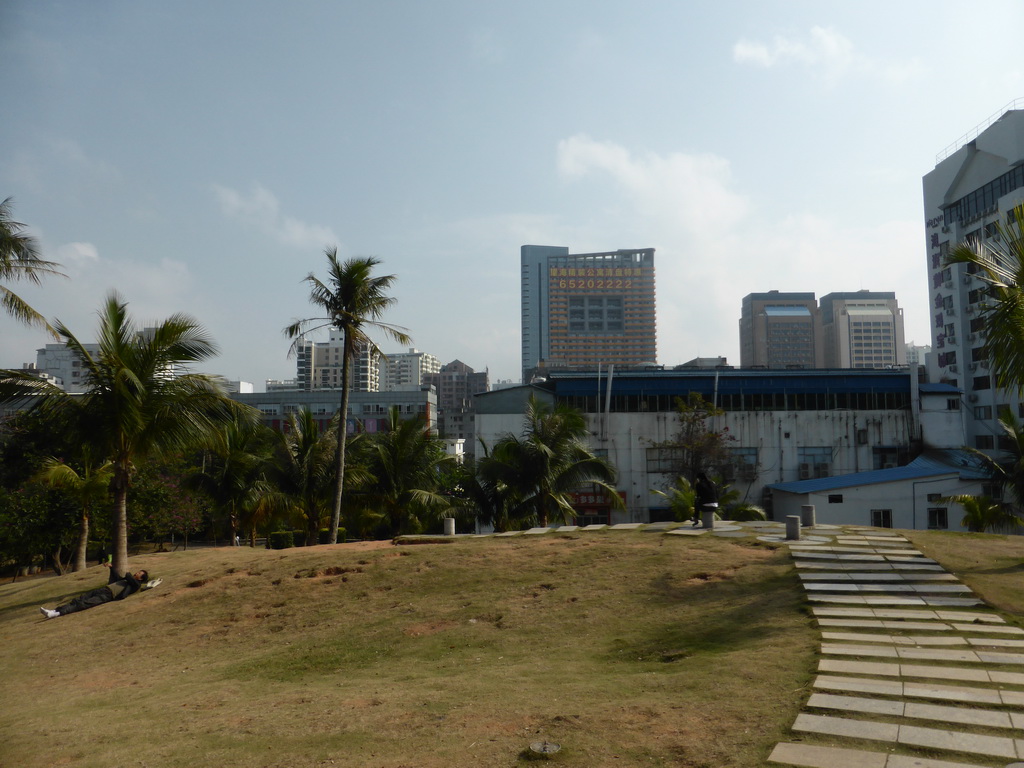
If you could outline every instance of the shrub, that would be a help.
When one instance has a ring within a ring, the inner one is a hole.
[[[294,537],[292,531],[277,531],[271,533],[268,538],[270,549],[282,549],[294,547]]]
[[[306,532],[302,530],[293,530],[292,532],[293,546],[304,546],[306,541]]]

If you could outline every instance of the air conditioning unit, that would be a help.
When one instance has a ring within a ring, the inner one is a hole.
[[[949,316],[955,316],[955,309],[951,307],[945,309],[945,314]]]
[[[949,344],[956,344],[957,342],[955,335],[950,335],[946,337],[946,342]]]
[[[975,333],[971,333],[968,337],[969,341],[975,341],[977,338],[977,334]]]
[[[830,475],[831,465],[827,463],[819,463],[815,465],[815,473],[816,477],[827,477]]]
[[[968,369],[973,372],[977,370],[977,363],[972,363],[968,364]]]
[[[941,232],[944,233],[949,233],[950,231],[950,227],[944,224],[941,228]]]
[[[950,372],[957,373],[959,370],[958,366],[954,364],[955,365],[950,365],[948,369],[949,369]]]
[[[965,275],[963,279],[963,283],[966,285],[970,285],[972,283],[973,279],[971,275],[967,274],[968,275]]]
[[[952,289],[953,287],[953,281],[951,280],[944,283],[944,287],[948,289]]]
[[[971,314],[975,312],[973,305],[968,305],[965,311],[969,314]]]
[[[799,478],[802,480],[810,479],[812,475],[811,465],[807,463],[801,463],[799,466]]]
[[[973,394],[969,394],[967,398],[970,403],[977,403],[979,399],[978,395],[971,393]]]
[[[982,360],[984,361],[980,361],[980,364],[983,369],[989,369],[990,365],[990,361],[986,360]]]

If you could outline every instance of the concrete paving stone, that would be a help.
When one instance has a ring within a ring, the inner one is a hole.
[[[954,621],[985,622],[999,624],[1004,624],[1005,620],[1000,616],[994,613],[968,612],[937,611],[936,614],[940,619]]]
[[[859,738],[893,743],[897,741],[901,727],[895,724],[830,716],[816,715],[801,713],[796,719],[791,730],[855,738]]]
[[[863,662],[838,659],[820,659],[818,665],[818,672],[870,675],[876,677],[901,677],[900,664],[890,664],[879,662]]]
[[[795,562],[796,568],[807,571],[820,572],[834,572],[838,573],[860,571],[895,572],[896,570],[892,564],[884,563],[862,563],[858,564],[836,563],[825,561],[802,560]]]
[[[982,704],[1000,705],[1004,703],[1000,691],[992,689],[971,688],[960,686],[906,682],[903,686],[903,696],[909,698],[921,698],[960,702],[968,702]]]
[[[1024,713],[1014,712],[1008,713],[1011,723],[1011,727],[1018,729],[1024,729]]]
[[[953,624],[951,625],[955,630],[965,632],[977,632],[1020,635],[1024,635],[1024,630],[1017,627],[1007,626],[989,626],[971,623],[972,624]]]
[[[1024,706],[1024,692],[1012,691],[1005,691],[999,691],[1001,703],[1008,706]]]
[[[905,581],[917,583],[924,582],[954,582],[959,583],[959,579],[952,574],[946,573],[901,573],[899,574]]]
[[[525,531],[525,535],[533,535],[546,534],[551,532],[555,529],[547,527],[534,527]]]
[[[571,525],[564,525],[556,528],[555,531],[558,532],[570,532],[579,530],[580,528],[579,526]]]
[[[802,582],[813,582],[834,580],[837,581],[852,581],[851,574],[843,572],[802,572],[797,574]]]
[[[522,535],[523,531],[512,531],[499,533],[494,534],[494,537],[510,537]]]
[[[588,525],[583,527],[582,530],[587,531],[593,531],[606,529],[608,527],[607,524],[594,524]]]
[[[788,743],[784,742],[776,745],[768,758],[769,762],[811,768],[886,768],[888,755],[884,753],[870,752],[845,748],[818,746],[800,743]]]
[[[866,605],[875,606],[923,606],[928,605],[927,598],[919,596],[898,596],[895,595],[891,596],[865,596],[864,601]]]
[[[856,656],[864,656],[890,658],[899,658],[898,649],[893,647],[862,645],[856,645],[833,643],[822,643],[821,648],[821,653],[831,655]]]
[[[811,733],[824,733],[831,736],[846,736],[850,738],[865,738],[874,741],[885,741],[894,742],[899,736],[899,726],[894,723],[879,723],[872,720],[855,720],[851,718],[834,717],[829,715],[811,715],[801,713],[793,725],[793,730]]]
[[[900,659],[916,660],[945,661],[963,663],[982,663],[981,654],[968,650],[925,649],[919,648],[895,648],[897,655]]]
[[[934,619],[939,618],[937,612],[932,611],[925,609],[891,609],[882,608],[878,609],[874,609],[874,615],[879,618],[890,619],[909,619],[913,620],[922,619]]]
[[[903,583],[893,584],[859,584],[861,591],[866,592],[909,593],[913,593],[917,592],[916,585]]]
[[[895,563],[891,564],[894,570],[904,572],[944,572],[943,566],[930,562],[923,563]]]
[[[1015,727],[1011,719],[1010,713],[977,708],[959,707],[911,702],[907,702],[903,713],[903,717],[994,728],[1011,728]]]
[[[852,583],[827,583],[808,583],[803,585],[806,591],[810,591],[831,592],[835,591],[842,592],[856,592],[860,591],[860,586]]]
[[[890,755],[886,764],[886,768],[981,768],[977,763],[966,764],[959,762],[952,762],[944,760],[902,755]],[[998,768],[1002,768],[1001,764]]]
[[[808,594],[808,599],[817,602],[869,606],[926,606],[926,602],[923,598],[916,596],[869,596],[860,594],[840,595],[822,593]]]
[[[958,598],[948,597],[922,596],[924,603],[929,606],[938,607],[950,607],[954,606],[969,607],[984,605],[983,601],[977,598]]]
[[[700,529],[702,528],[693,529],[684,527],[667,531],[665,535],[699,536],[707,533],[709,529]]]
[[[715,530],[711,531],[712,535],[719,537],[726,538],[747,538],[748,534],[744,532],[737,532],[721,531],[716,528]]]
[[[1024,664],[1024,654],[1003,653],[978,651],[977,655],[982,662],[987,663],[1010,665],[1020,665]]]
[[[1023,648],[1024,648],[1024,640],[1016,640],[1004,638],[993,638],[989,637],[983,638],[967,638],[967,642],[972,646],[983,647]]]
[[[613,530],[635,530],[639,528],[645,524],[639,523],[622,523],[609,526]]]
[[[971,682],[991,682],[990,673],[986,670],[978,668],[925,665],[901,664],[900,669],[901,676],[911,678],[938,679],[947,681],[952,680]]]
[[[923,564],[930,564],[939,565],[935,560],[922,556],[918,557],[914,556],[898,556],[890,553],[886,553],[885,558],[888,562],[896,563]]]
[[[869,643],[874,642],[890,644],[894,644],[894,638],[888,635],[864,633],[843,632],[829,631],[824,631],[821,633],[823,640]]]
[[[1020,685],[1024,686],[1024,673],[1009,672],[994,670],[988,671],[989,678],[993,683],[1015,685]]]
[[[844,696],[831,694],[823,694],[815,693],[809,697],[806,706],[814,708],[883,715],[896,717],[903,716],[905,703],[897,700]]]
[[[840,632],[831,630],[822,632],[822,638],[828,640],[867,643],[873,642],[907,646],[911,645],[920,646],[937,645],[968,645],[967,638],[955,636],[944,636],[892,635],[856,632]]]
[[[885,629],[901,631],[951,631],[950,625],[939,622],[932,623],[924,622],[910,622],[886,621],[878,619],[851,619],[837,618],[833,619],[819,618],[817,620],[820,627],[879,629]]]
[[[818,675],[813,682],[813,687],[818,689],[861,693],[869,693],[879,695],[903,696],[903,683],[898,681],[860,678],[846,677],[831,675]]]
[[[898,743],[908,745],[1014,759],[1018,756],[1016,746],[1013,739],[1008,737],[992,736],[964,732],[905,725],[900,725],[898,731]]]
[[[886,558],[882,555],[864,554],[841,554],[836,557],[842,561],[878,562],[885,562]]]
[[[944,584],[932,583],[922,584],[916,583],[910,585],[914,590],[921,593],[938,594],[958,594],[971,593],[970,588],[965,585],[957,584]]]
[[[882,620],[872,619],[834,618],[835,619],[821,618],[816,618],[819,627],[842,628],[860,628],[885,629],[885,624]]]

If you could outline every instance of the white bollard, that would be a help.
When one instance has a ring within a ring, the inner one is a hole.
[[[701,513],[702,528],[709,529],[714,529],[716,512],[713,508],[712,510],[702,510]]]
[[[801,520],[800,516],[795,515],[791,515],[786,517],[786,540],[801,540]]]
[[[443,518],[444,532],[444,536],[455,536],[455,518]]]
[[[816,513],[814,505],[801,505],[801,523],[802,527],[812,527],[816,525]]]

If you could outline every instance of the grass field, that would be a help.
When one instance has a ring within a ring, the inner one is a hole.
[[[786,550],[748,541],[616,531],[408,546],[354,544],[275,551],[226,548],[140,556],[131,563],[165,579],[158,589],[60,619],[44,620],[37,606],[56,604],[105,581],[102,570],[0,585],[0,634],[7,665],[0,688],[0,765],[5,768],[229,766],[299,768],[318,766],[514,766],[530,762],[529,743],[545,739],[563,747],[550,763],[568,766],[671,766],[717,768],[760,766],[776,741],[785,737],[805,696],[816,661],[817,638]]]

